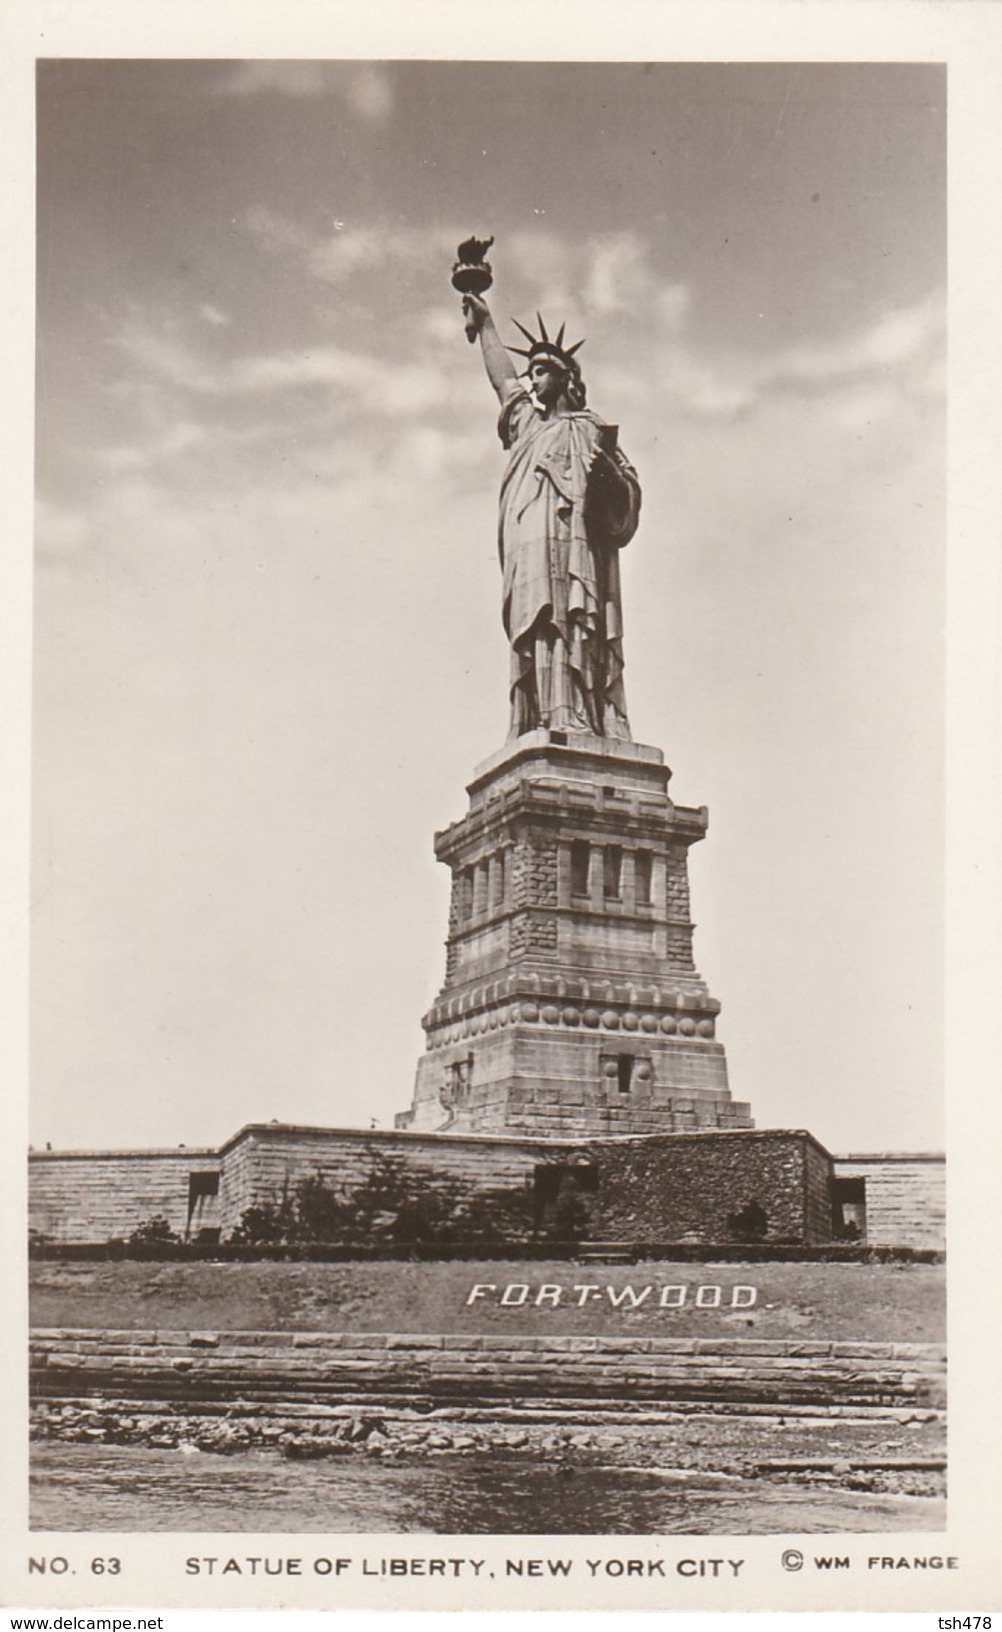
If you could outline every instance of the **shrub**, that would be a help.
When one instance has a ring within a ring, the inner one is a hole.
[[[229,1241],[234,1245],[267,1246],[339,1244],[347,1246],[446,1246],[465,1243],[489,1245],[526,1243],[534,1236],[530,1190],[496,1188],[471,1194],[455,1181],[413,1171],[399,1156],[378,1153],[364,1181],[349,1192],[337,1191],[319,1170],[301,1180],[290,1190],[287,1184],[278,1203],[259,1203],[246,1209]],[[545,1231],[549,1238],[565,1240],[573,1233],[570,1203]]]
[[[268,1203],[253,1205],[245,1209],[229,1240],[236,1245],[282,1245],[291,1239],[290,1232],[294,1221],[291,1213],[284,1201],[278,1206]]]
[[[127,1239],[127,1246],[173,1246],[182,1244],[182,1239],[173,1229],[164,1215],[157,1215],[143,1221],[135,1227]]]
[[[289,1227],[291,1238],[298,1242],[327,1242],[341,1239],[351,1222],[351,1210],[345,1200],[337,1195],[318,1172],[303,1179],[297,1186],[289,1212]]]
[[[480,1245],[525,1244],[533,1235],[533,1209],[531,1193],[528,1188],[512,1189],[494,1187],[468,1196],[459,1204],[457,1222],[458,1240]]]

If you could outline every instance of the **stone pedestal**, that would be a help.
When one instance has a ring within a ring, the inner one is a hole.
[[[550,1137],[752,1127],[749,1108],[730,1100],[723,1047],[714,1038],[719,1007],[693,964],[687,865],[688,848],[706,833],[707,812],[674,805],[667,794],[670,772],[659,750],[642,745],[538,730],[522,736],[479,767],[469,787],[469,814],[435,837],[436,856],[453,871],[445,982],[423,1023],[428,1044],[418,1067],[412,1108],[396,1118],[398,1127],[442,1131],[520,1131]]]

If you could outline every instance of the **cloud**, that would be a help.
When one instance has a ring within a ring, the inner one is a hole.
[[[108,384],[109,394],[129,401],[131,420],[125,435],[96,455],[105,470],[139,469],[189,451],[207,434],[191,404],[199,399],[236,402],[288,393],[313,393],[327,401],[328,410],[343,405],[378,417],[414,418],[477,391],[483,384],[478,368],[464,370],[459,377],[451,362],[463,340],[458,301],[455,310],[436,308],[433,324],[414,323],[393,347],[381,342],[380,354],[335,344],[306,345],[224,358],[214,351],[203,327],[183,329],[180,320],[169,326],[134,311],[111,343],[132,367]],[[213,436],[226,434],[222,427],[210,427]],[[135,422],[141,411],[140,434]],[[182,408],[179,392],[188,400]]]
[[[732,419],[748,411],[755,402],[757,394],[754,385],[716,370],[710,363],[700,361],[679,349],[667,355],[659,372],[659,386],[673,402],[698,417]]]
[[[467,412],[491,411],[478,358],[465,356],[457,301],[453,310],[444,279],[440,296],[425,285],[416,292],[415,314],[392,331],[345,331],[345,343],[300,344],[234,356],[221,356],[212,332],[222,326],[198,307],[159,322],[133,310],[114,343],[133,366],[119,383],[131,400],[132,422],[93,454],[96,467],[119,481],[177,463],[176,481],[192,493],[209,478],[234,488],[247,479],[249,458],[261,459],[279,484],[343,478],[325,464],[332,441],[345,444],[373,478],[405,466],[423,476],[451,468],[448,452]],[[735,350],[726,355],[688,333],[689,288],[656,275],[643,237],[630,231],[568,246],[552,235],[540,235],[554,276],[578,267],[582,294],[576,310],[544,305],[546,319],[567,320],[571,339],[593,326],[596,343],[592,397],[597,408],[645,428],[681,417],[725,426],[760,415],[772,404],[803,405],[840,440],[864,442],[871,456],[889,444],[871,439],[881,425],[892,435],[907,435],[910,418],[934,392],[943,338],[942,304],[935,298],[880,313],[836,337],[810,337],[770,352]],[[247,222],[268,244],[293,252],[307,272],[331,282],[370,275],[375,266],[420,264],[453,248],[455,233],[435,228],[381,231],[368,225],[336,231],[319,242],[293,221],[258,208]],[[485,448],[497,451],[485,430]]]
[[[240,359],[226,377],[225,387],[236,392],[261,392],[319,387],[328,387],[354,395],[365,408],[380,414],[416,414],[447,401],[451,387],[447,369],[429,363],[385,362],[363,354],[332,347],[287,352]]]
[[[171,425],[164,434],[151,440],[144,445],[138,443],[114,445],[99,451],[97,457],[100,464],[114,474],[145,469],[165,462],[190,451],[205,442],[209,434],[206,426],[189,421],[182,421]]]
[[[383,122],[392,113],[394,101],[393,88],[389,75],[383,70],[373,67],[367,67],[354,76],[349,83],[348,101],[362,117],[373,123]]]
[[[607,239],[593,247],[588,278],[585,287],[585,298],[592,308],[601,313],[617,312],[634,305],[639,281],[647,282],[644,273],[645,253],[634,233],[623,233]]]
[[[629,230],[613,234],[596,235],[578,244],[551,232],[515,233],[503,243],[505,263],[519,280],[533,284],[540,307],[559,307],[573,322],[633,315],[649,332],[674,333],[682,326],[691,305],[691,290],[652,264],[650,246],[642,234]]]
[[[448,306],[444,303],[426,309],[418,315],[414,329],[422,339],[426,339],[437,345],[453,346],[462,326],[461,309],[457,300]]]
[[[264,94],[304,101],[331,95],[345,102],[367,123],[383,123],[392,113],[395,99],[392,77],[384,66],[365,63],[356,67],[341,63],[306,60],[302,61],[250,60],[238,63],[220,77],[215,86],[216,93],[223,96],[245,98]]]
[[[389,267],[416,268],[441,262],[446,270],[451,263],[460,234],[456,229],[428,228],[406,229],[378,228],[338,222],[331,236],[311,246],[306,263],[308,273],[322,281],[338,284],[357,274],[383,273]]]
[[[931,297],[910,307],[888,312],[864,329],[853,332],[828,345],[795,347],[779,355],[772,370],[774,381],[824,382],[876,373],[899,371],[921,358],[928,361],[934,350],[939,349],[945,328],[943,302]]]
[[[215,87],[218,94],[239,97],[245,97],[265,93],[278,94],[295,98],[310,98],[323,95],[327,88],[324,63],[308,61],[292,61],[254,60],[241,62],[220,78]]]
[[[583,286],[586,305],[600,315],[631,311],[648,317],[655,316],[660,326],[669,331],[677,328],[687,312],[690,296],[688,289],[679,283],[667,283],[650,265],[648,244],[635,232],[628,231],[592,240],[586,247],[586,268]]]
[[[839,427],[850,433],[862,434],[880,421],[887,418],[899,404],[899,394],[892,385],[876,382],[872,384],[865,383],[840,390],[834,396],[830,406],[831,417]]]
[[[483,429],[475,440],[486,462],[495,454],[489,396],[479,365],[456,372],[452,362],[458,346],[461,362],[468,362],[457,312],[448,353],[438,338],[416,327],[407,345],[387,347],[381,356],[348,345],[295,346],[234,357],[219,356],[212,336],[189,307],[187,332],[178,320],[168,332],[134,310],[112,346],[120,366],[107,395],[118,402],[117,419],[77,454],[76,471],[88,490],[79,519],[52,506],[39,512],[39,540],[52,558],[103,534],[108,517],[134,518],[146,505],[189,518],[192,529],[215,529],[218,514],[233,508],[244,511],[254,491],[290,502],[299,491],[306,501],[320,489],[336,496],[337,512],[365,510],[365,495],[401,484],[406,488],[437,479],[439,494],[466,489],[473,450],[456,455],[457,439],[464,435],[467,397],[483,407]],[[145,555],[151,539],[138,525],[133,536],[137,556]]]
[[[462,228],[399,228],[335,219],[329,231],[321,233],[268,207],[256,204],[244,214],[241,225],[271,253],[297,257],[309,276],[325,283],[340,285],[355,277],[368,281],[374,273],[382,275],[390,268],[410,271],[439,263],[447,270],[454,257],[456,245],[462,235]]]
[[[339,224],[331,237],[310,247],[307,259],[307,268],[311,275],[324,281],[336,284],[343,282],[358,272],[367,272],[390,260],[404,259],[408,251],[396,235],[381,235],[372,229],[347,227]]]
[[[270,253],[292,253],[308,255],[315,246],[315,237],[289,218],[264,205],[254,205],[243,215],[242,224]]]
[[[229,316],[210,303],[202,303],[198,309],[198,316],[205,322],[214,327],[229,326],[232,320]]]
[[[663,284],[657,288],[652,297],[652,305],[662,330],[673,331],[680,327],[688,312],[691,301],[691,292],[685,285],[677,284]]]
[[[592,318],[620,328],[621,356],[643,330],[644,350],[622,371],[627,399],[638,401],[652,394],[694,418],[731,420],[753,412],[768,399],[788,396],[830,399],[837,424],[846,430],[865,426],[888,414],[899,401],[934,394],[942,387],[944,302],[937,294],[907,307],[889,311],[832,339],[806,341],[763,355],[751,349],[722,356],[709,344],[696,345],[686,337],[687,320],[698,293],[652,264],[649,244],[641,233],[632,230],[595,236],[578,246],[552,233],[516,234],[505,243],[506,258],[517,274],[541,288],[540,308],[567,318],[571,328]]]
[[[867,325],[850,330],[835,340],[801,343],[760,358],[749,354],[724,360],[698,356],[682,342],[673,342],[657,355],[658,385],[678,407],[697,417],[732,418],[752,411],[767,400],[798,396],[817,402],[828,399],[837,426],[856,431],[884,417],[904,401],[936,395],[942,386],[945,319],[943,299],[933,296],[909,307],[886,312]]]
[[[204,361],[192,347],[163,327],[155,329],[139,315],[131,317],[122,330],[113,337],[112,343],[135,363],[146,376],[152,375],[173,385],[195,392],[214,390],[213,378]]]
[[[515,277],[533,284],[540,290],[540,300],[549,300],[552,294],[564,295],[573,282],[574,254],[566,240],[553,232],[516,232],[505,238],[503,251],[506,266],[510,266]]]
[[[89,543],[93,535],[92,519],[78,511],[67,508],[40,496],[35,505],[35,541],[39,559],[55,562],[73,559]]]

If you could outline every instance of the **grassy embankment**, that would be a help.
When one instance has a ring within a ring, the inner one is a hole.
[[[945,1335],[944,1268],[938,1265],[790,1263],[727,1265],[651,1262],[627,1266],[505,1262],[247,1263],[126,1263],[37,1263],[31,1266],[31,1322],[37,1327],[238,1331],[242,1330],[362,1332],[718,1337],[868,1342],[943,1342]],[[631,1287],[638,1297],[646,1286],[653,1288],[638,1307],[614,1307],[607,1290]],[[529,1301],[502,1307],[498,1298],[508,1284],[530,1286]],[[688,1290],[685,1306],[660,1307],[661,1287],[684,1285]],[[694,1307],[699,1286],[722,1288],[720,1307]],[[755,1287],[756,1299],[750,1307],[731,1307],[732,1287]],[[544,1283],[564,1288],[559,1305],[532,1301]],[[497,1291],[469,1304],[470,1291],[475,1284],[493,1284]],[[575,1287],[598,1287],[582,1308]]]

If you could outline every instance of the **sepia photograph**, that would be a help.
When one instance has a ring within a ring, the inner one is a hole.
[[[960,1570],[947,1443],[947,1216],[951,569],[947,527],[948,66],[944,60],[534,60],[466,55],[188,55],[39,50],[35,68],[35,347],[28,1150],[28,1565],[34,1593],[65,1593],[78,1556],[117,1602],[130,1556],[162,1560],[180,1605],[282,1604],[406,1589],[422,1604],[487,1608],[502,1586],[538,1607],[643,1607],[749,1588],[762,1558],[791,1593],[845,1569],[863,1608],[895,1604]]]
[[[327,1530],[727,1532],[942,1529],[945,1491],[941,927],[945,73],[938,65],[57,61],[38,64],[38,401],[31,1231],[34,1522],[41,1528],[262,1529]]]

